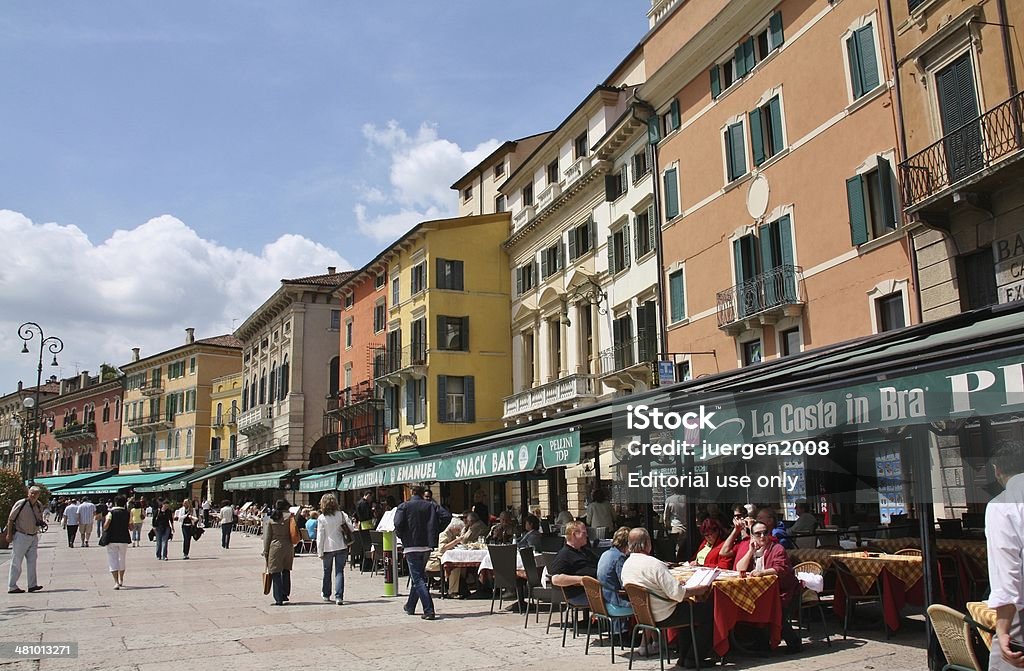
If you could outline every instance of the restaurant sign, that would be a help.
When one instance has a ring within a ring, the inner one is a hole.
[[[450,481],[480,479],[532,471],[537,466],[539,454],[543,466],[547,468],[572,465],[579,462],[580,446],[579,431],[573,430],[568,432],[535,439],[526,442],[509,444],[494,448],[455,453],[371,469],[357,473],[347,474],[342,477],[338,489],[343,491],[392,485],[410,482]]]
[[[799,395],[740,395],[728,401],[705,399],[704,404],[712,429],[700,432],[705,443],[729,443],[800,438],[925,423],[942,420],[1000,415],[1024,410],[1024,356],[989,361],[962,365],[934,371],[878,380],[874,382]]]

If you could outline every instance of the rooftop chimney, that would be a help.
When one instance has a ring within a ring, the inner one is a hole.
[[[79,389],[86,389],[89,385],[89,375],[88,371],[84,370],[80,373],[79,380]]]
[[[136,347],[131,349],[133,354],[132,358],[132,362],[136,362],[139,361],[140,357],[140,347]]]
[[[329,275],[333,275],[336,274],[336,266],[328,266],[327,269]]]
[[[192,344],[195,342],[195,338],[194,333],[195,329],[193,327],[185,328],[187,334],[185,344]]]

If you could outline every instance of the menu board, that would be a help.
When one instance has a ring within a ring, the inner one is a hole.
[[[878,485],[878,492],[880,523],[889,524],[893,515],[906,515],[906,509],[902,465],[899,448],[894,446],[885,446],[876,448],[875,466]]]
[[[785,512],[785,520],[796,520],[798,516],[796,512],[796,502],[800,500],[806,500],[806,479],[804,458],[800,456],[783,458],[781,469],[786,482],[797,482],[792,491],[782,488],[782,500]]]

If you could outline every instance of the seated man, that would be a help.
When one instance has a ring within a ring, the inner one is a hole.
[[[809,507],[806,501],[802,500],[796,502],[795,507],[797,516],[797,520],[789,529],[789,534],[794,535],[808,535],[814,533],[818,525],[816,516],[810,512]]]
[[[473,512],[467,512],[463,514],[464,526],[462,532],[453,544],[449,543],[448,549],[460,545],[483,541],[486,537],[489,531],[487,526],[481,522],[479,516]],[[475,574],[465,571],[460,566],[451,570],[448,579],[448,592],[452,597],[465,598],[469,596],[469,582],[475,583],[477,579]],[[464,574],[468,580],[463,580]]]
[[[436,572],[441,570],[441,565],[440,560],[444,553],[457,545],[461,534],[464,528],[464,524],[462,520],[457,518],[453,518],[445,530],[439,534],[439,540],[437,549],[433,550],[428,560],[426,567],[426,572]]]
[[[564,533],[566,544],[560,549],[552,563],[547,566],[547,570],[550,576],[563,575],[582,577],[587,576],[597,579],[598,558],[589,547],[586,524],[576,521],[567,524]],[[568,601],[574,605],[586,606],[588,603],[584,589],[580,586],[569,586],[564,590]]]
[[[499,522],[492,527],[487,538],[487,543],[504,544],[510,544],[514,542],[516,531],[516,525],[512,519],[512,515],[507,511],[502,511],[499,516]]]
[[[521,549],[528,547],[532,548],[535,554],[541,553],[541,544],[540,521],[536,515],[530,514],[524,518],[524,526],[525,534],[518,540],[517,547]]]
[[[658,626],[690,625],[690,607],[686,600],[692,597],[698,597],[707,593],[712,587],[707,586],[689,590],[675,578],[663,562],[651,555],[652,543],[646,528],[636,528],[631,531],[628,537],[629,555],[622,568],[621,579],[624,585],[632,584],[641,586],[654,596],[650,601],[650,608]],[[677,645],[680,656],[679,665],[695,669],[698,659],[703,660],[710,656],[713,631],[713,617],[711,600],[694,603],[693,612],[697,649],[692,649],[692,638],[686,630],[677,635]]]
[[[489,533],[488,527],[475,512],[468,512],[464,514],[465,528],[459,540],[461,544],[466,544],[483,541]]]
[[[775,539],[767,525],[761,522],[753,524],[751,541],[745,555],[737,558],[735,568],[739,571],[749,571],[751,576],[756,577],[764,575],[777,575],[783,612],[782,627],[782,636],[786,643],[788,652],[798,652],[802,645],[801,635],[793,630],[786,614],[792,598],[799,593],[798,582],[785,551],[780,542]]]

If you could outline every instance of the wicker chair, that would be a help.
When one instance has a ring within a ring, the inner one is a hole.
[[[820,595],[816,591],[802,586],[798,599],[793,599],[793,603],[797,611],[798,627],[803,629],[803,613],[805,609],[812,609],[816,608],[820,616],[827,645],[831,647],[826,618]],[[817,562],[807,561],[794,566],[794,573],[808,573],[823,576],[823,569]]]
[[[627,583],[624,587],[633,608],[636,623],[633,628],[630,641],[631,645],[630,651],[631,657],[628,668],[632,669],[633,658],[636,647],[637,632],[650,631],[654,634],[658,644],[661,671],[665,670],[665,647],[664,635],[668,630],[689,628],[692,639],[693,651],[697,650],[696,634],[693,617],[693,604],[691,600],[687,602],[690,612],[690,624],[662,627],[657,624],[650,606],[650,593],[641,586]],[[699,670],[700,666],[698,659],[697,667]]]
[[[905,548],[897,551],[894,555],[907,556],[922,557],[923,553],[921,549],[913,548]]]
[[[983,671],[971,647],[969,626],[965,620],[965,614],[940,604],[933,604],[926,609],[941,648],[948,662],[941,671]]]
[[[582,577],[583,585],[590,606],[591,616],[588,622],[585,654],[589,654],[589,648],[591,633],[591,625],[596,620],[598,624],[598,632],[599,640],[603,640],[604,624],[608,625],[608,633],[611,651],[611,663],[615,664],[615,630],[617,622],[626,620],[633,615],[630,609],[617,609],[613,607],[611,612],[605,600],[601,584],[597,579],[589,577]],[[624,646],[621,632],[619,636],[619,645]]]

